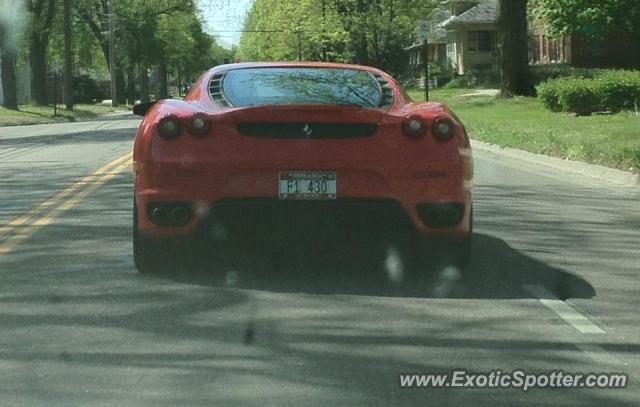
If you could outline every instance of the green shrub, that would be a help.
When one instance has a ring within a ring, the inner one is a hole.
[[[640,71],[603,71],[593,78],[562,78],[550,80],[539,86],[538,95],[544,107],[555,112],[569,112],[581,115],[588,115],[598,111],[619,112],[625,110],[631,110],[640,100]]]
[[[599,80],[585,79],[572,79],[565,82],[564,86],[561,87],[559,93],[559,103],[563,111],[570,112],[580,115],[589,115],[594,112],[601,110],[601,88]]]
[[[560,103],[560,88],[564,85],[564,81],[560,80],[554,80],[543,83],[538,89],[538,96],[543,106],[547,109],[554,112],[562,112],[562,107]]]
[[[73,91],[74,101],[77,103],[91,104],[95,103],[98,97],[98,87],[96,81],[92,78],[87,75],[80,75],[82,76],[73,77]]]
[[[533,85],[537,86],[542,83],[553,79],[564,78],[594,78],[599,76],[608,71],[608,70],[596,68],[580,68],[574,67],[564,64],[549,64],[547,65],[534,65],[530,67],[530,79]]]
[[[640,103],[640,71],[611,71],[601,75],[602,87],[602,92],[601,97],[604,110],[615,112],[634,109],[636,104]]]

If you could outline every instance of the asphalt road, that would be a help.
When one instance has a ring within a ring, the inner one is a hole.
[[[181,270],[166,278],[139,276],[134,269],[131,252],[132,176],[128,158],[138,120],[116,116],[101,121],[0,129],[0,405],[5,406],[139,406],[231,405],[236,406],[640,406],[639,254],[640,220],[637,191],[608,187],[476,151],[475,227],[474,252],[469,279],[461,284],[450,271],[430,272],[416,284],[396,283],[383,266],[353,252],[342,238],[319,245],[311,233],[286,242],[277,256],[265,241],[230,259],[205,266],[198,273]],[[523,369],[532,374],[557,370],[574,373],[625,372],[631,377],[626,389],[422,389],[402,389],[399,384],[400,373],[443,373],[455,368],[476,372]]]

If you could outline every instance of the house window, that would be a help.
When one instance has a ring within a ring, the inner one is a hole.
[[[468,50],[473,51],[490,52],[495,49],[495,31],[468,31]]]

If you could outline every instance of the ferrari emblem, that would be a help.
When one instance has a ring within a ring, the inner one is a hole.
[[[313,131],[310,125],[309,124],[305,124],[303,128],[302,127],[302,131],[306,137],[310,137],[312,135]]]

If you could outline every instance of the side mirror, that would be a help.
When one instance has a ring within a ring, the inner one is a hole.
[[[142,116],[144,117],[149,110],[158,102],[156,101],[148,101],[150,102],[145,102],[138,104],[133,107],[133,114],[135,115]]]

